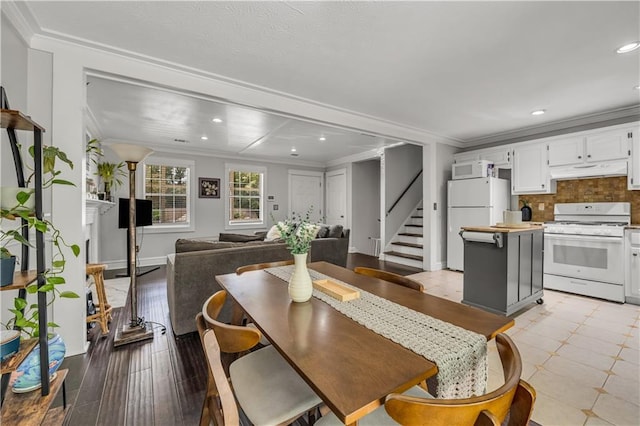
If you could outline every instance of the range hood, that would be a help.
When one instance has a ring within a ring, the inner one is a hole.
[[[558,166],[550,167],[550,173],[551,179],[560,180],[600,177],[623,176],[627,175],[627,161],[615,161],[611,162],[592,164],[585,164],[570,166]]]

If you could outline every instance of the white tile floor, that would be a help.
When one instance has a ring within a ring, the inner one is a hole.
[[[515,326],[507,331],[519,348],[523,362],[523,378],[535,388],[537,396],[532,420],[546,426],[557,425],[599,425],[640,426],[640,306],[614,303],[545,289],[543,305],[533,304],[514,315]],[[463,274],[446,270],[431,272],[424,272],[409,276],[425,284],[426,292],[458,302],[462,299]],[[501,365],[494,342],[489,344],[489,391],[498,387],[503,383]]]

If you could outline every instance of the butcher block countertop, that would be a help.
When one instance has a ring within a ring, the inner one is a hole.
[[[498,232],[503,233],[519,232],[535,230],[542,230],[543,228],[542,223],[538,223],[530,222],[528,227],[522,227],[518,226],[510,227],[506,224],[501,226],[467,226],[461,228],[465,231],[477,232],[494,233]]]
[[[640,229],[640,224],[630,224],[632,225],[628,225],[624,228],[627,229]]]

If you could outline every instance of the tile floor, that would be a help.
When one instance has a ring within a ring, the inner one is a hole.
[[[514,315],[515,326],[507,332],[517,344],[523,360],[523,378],[535,388],[537,396],[532,419],[545,426],[558,425],[600,425],[635,426],[640,425],[640,306],[614,303],[545,289],[543,305],[533,304]],[[458,302],[462,299],[463,274],[446,270],[409,275],[424,284],[426,292]],[[501,364],[494,344],[489,344],[489,391],[503,384]]]

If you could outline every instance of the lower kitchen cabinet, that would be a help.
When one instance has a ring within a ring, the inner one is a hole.
[[[532,302],[543,303],[543,227],[527,228],[468,227],[463,229],[464,251],[464,274],[463,303],[500,314],[511,315]]]
[[[625,290],[625,302],[640,305],[640,229],[628,229],[626,232],[625,245],[626,267]]]

